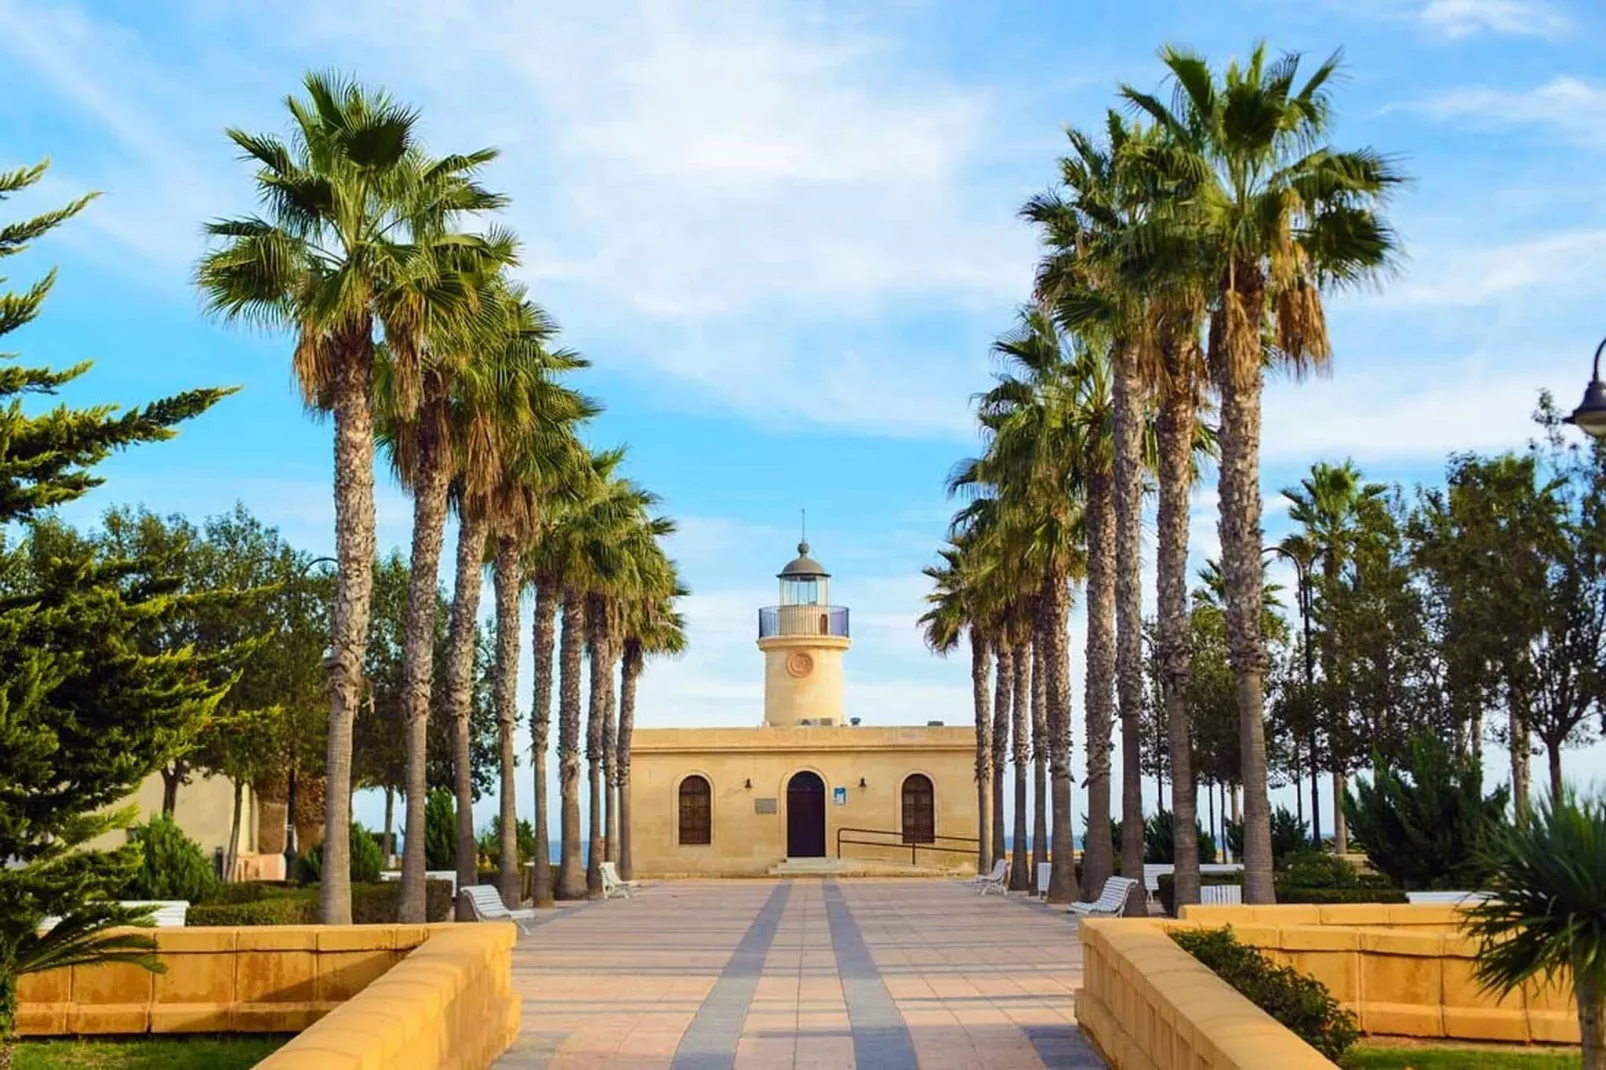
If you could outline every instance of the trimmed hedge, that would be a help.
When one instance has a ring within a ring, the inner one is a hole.
[[[192,905],[187,912],[186,927],[223,926],[244,926],[307,925],[317,923],[317,900],[314,896],[280,897],[240,903],[205,903]]]
[[[188,908],[187,926],[259,926],[316,924],[318,920],[318,887],[314,885],[293,889],[258,884],[230,886],[230,888],[257,887],[257,892],[230,892],[236,901],[199,903]],[[354,885],[352,889],[352,919],[354,924],[393,924],[397,922],[401,889],[400,882]],[[426,919],[431,922],[449,921],[453,909],[451,881],[430,880],[426,882]]]
[[[1171,932],[1172,940],[1257,1006],[1336,1063],[1360,1036],[1354,1014],[1340,1007],[1328,989],[1316,979],[1291,967],[1277,965],[1256,949],[1238,942],[1229,928]]]
[[[1277,903],[1287,905],[1327,905],[1356,903],[1377,904],[1405,904],[1408,900],[1403,890],[1383,883],[1363,881],[1353,886],[1306,886],[1291,884],[1279,879],[1274,888]],[[1158,876],[1157,895],[1167,915],[1176,916],[1174,877],[1171,873]],[[1243,885],[1242,874],[1207,874],[1201,876],[1201,886]]]
[[[1276,889],[1277,901],[1284,904],[1306,904],[1325,905],[1359,903],[1368,904],[1404,904],[1409,901],[1403,889],[1388,887],[1324,888],[1304,887],[1284,887],[1279,885]]]

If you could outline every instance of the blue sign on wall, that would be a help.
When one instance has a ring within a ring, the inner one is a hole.
[[[845,805],[847,796],[847,791],[845,787],[840,786],[833,788],[833,800],[835,805],[841,806]]]

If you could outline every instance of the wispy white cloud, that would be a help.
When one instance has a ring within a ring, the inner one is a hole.
[[[423,109],[426,136],[442,151],[495,143],[505,152],[487,180],[514,196],[508,219],[527,239],[523,272],[583,346],[619,369],[678,386],[668,403],[721,409],[777,424],[950,438],[967,425],[964,400],[983,366],[983,346],[961,337],[918,346],[887,334],[886,316],[1003,314],[1029,284],[1033,239],[1012,212],[1041,176],[999,177],[996,156],[1008,135],[989,93],[928,66],[866,20],[806,11],[774,0],[744,5],[632,2],[603,11],[572,2],[532,7],[507,0],[469,9],[417,0],[292,5],[272,46],[173,61],[156,43],[81,7],[27,12],[0,0],[0,44],[126,150],[114,162],[86,161],[84,178],[116,194],[97,209],[99,225],[138,259],[155,260],[175,284],[198,247],[197,224],[209,214],[250,208],[245,173],[218,132],[224,124],[281,126],[274,97],[296,84],[304,54],[361,64],[363,75]],[[207,41],[258,40],[226,11],[213,11]],[[202,17],[179,14],[176,35],[195,34]],[[204,76],[205,94],[172,90]]]
[[[1421,24],[1432,32],[1451,38],[1462,38],[1482,33],[1525,36],[1556,37],[1566,33],[1572,26],[1571,20],[1547,0],[1429,0],[1415,13]]]
[[[1435,118],[1462,121],[1478,127],[1519,127],[1544,131],[1571,144],[1594,149],[1606,149],[1606,85],[1566,75],[1558,75],[1549,81],[1529,89],[1515,90],[1486,87],[1464,87],[1445,92],[1404,107]]]
[[[1416,307],[1447,308],[1469,308],[1494,305],[1507,298],[1542,287],[1552,300],[1559,295],[1599,294],[1606,271],[1606,228],[1595,227],[1557,232],[1505,243],[1458,247],[1428,246],[1416,250],[1408,275],[1375,300],[1381,308],[1400,309]]]

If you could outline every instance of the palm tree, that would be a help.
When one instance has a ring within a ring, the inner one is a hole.
[[[1208,359],[1221,404],[1220,522],[1223,562],[1227,579],[1229,645],[1237,684],[1244,786],[1245,900],[1252,903],[1274,902],[1262,687],[1267,658],[1259,624],[1262,537],[1258,458],[1263,370],[1269,356],[1298,370],[1323,367],[1331,356],[1320,291],[1368,279],[1389,263],[1396,241],[1376,208],[1400,178],[1386,159],[1369,150],[1342,153],[1323,144],[1331,109],[1326,86],[1339,64],[1335,54],[1299,86],[1297,53],[1268,62],[1263,44],[1255,48],[1246,64],[1230,63],[1219,79],[1201,56],[1168,47],[1160,54],[1178,90],[1174,109],[1152,94],[1125,87],[1122,95],[1156,123],[1179,167],[1196,184],[1189,197],[1194,207],[1178,225],[1192,239],[1216,283]]]
[[[606,681],[597,677],[597,660],[604,640],[588,635],[587,600],[592,591],[602,591],[617,568],[619,530],[644,513],[655,498],[614,474],[623,457],[622,449],[593,454],[580,501],[544,529],[531,566],[538,587],[548,584],[556,594],[561,624],[559,647],[559,733],[558,748],[561,802],[561,855],[557,897],[578,898],[600,889],[602,814],[601,800],[602,724],[606,704],[594,696],[612,691],[611,670]],[[590,722],[586,728],[587,758],[591,764],[592,798],[591,851],[586,873],[581,867],[579,810],[581,678],[588,639],[593,659],[594,686]]]
[[[1284,488],[1282,494],[1289,503],[1289,519],[1302,526],[1302,535],[1313,558],[1320,557],[1322,564],[1322,591],[1335,591],[1348,558],[1361,511],[1367,502],[1380,501],[1388,489],[1381,483],[1367,483],[1351,459],[1339,465],[1317,461],[1297,487]],[[1334,764],[1335,849],[1341,854],[1348,851],[1348,830],[1342,804],[1347,788],[1347,776],[1336,754]],[[1335,638],[1327,628],[1319,648],[1324,678],[1331,680],[1334,676]]]
[[[403,864],[398,917],[407,923],[426,921],[424,834],[428,721],[433,672],[439,561],[452,482],[463,448],[454,435],[476,419],[462,416],[464,406],[496,404],[496,415],[526,423],[535,416],[518,408],[529,403],[528,396],[494,398],[496,389],[521,383],[531,373],[511,367],[506,305],[511,298],[501,277],[483,274],[501,266],[512,243],[503,240],[489,255],[460,266],[479,275],[464,278],[476,314],[466,329],[437,331],[425,348],[422,388],[411,408],[402,388],[406,376],[391,358],[391,347],[383,347],[376,371],[377,436],[401,482],[414,493],[414,516],[403,659],[402,714],[407,734]],[[459,800],[461,820],[467,820],[472,843],[472,814],[465,800]]]
[[[1032,720],[1030,710],[1032,691],[1031,673],[1033,620],[1029,598],[1021,604],[1024,618],[1016,635],[1013,652],[1013,670],[1012,759],[1015,776],[1014,788],[1013,845],[1010,879],[1011,890],[1028,891],[1033,878],[1029,866],[1028,830],[1030,735]]]
[[[537,487],[560,487],[579,450],[571,428],[600,411],[594,403],[562,385],[559,377],[588,363],[571,351],[551,347],[557,325],[527,297],[524,287],[502,280],[483,320],[477,359],[460,371],[455,380],[445,424],[453,459],[450,496],[459,518],[455,585],[445,662],[445,711],[453,725],[458,880],[464,885],[477,879],[477,846],[471,813],[474,799],[470,758],[470,718],[478,611],[484,566],[495,520],[501,532],[519,535],[538,511],[530,499]],[[505,628],[513,626],[498,617],[498,643],[506,643]],[[500,694],[498,710],[513,708],[510,696]],[[503,821],[504,838],[510,828],[516,837],[516,819]],[[516,652],[517,630],[511,636]]]
[[[1083,481],[1080,425],[1089,369],[1078,354],[1065,354],[1053,319],[1041,307],[1024,310],[1019,328],[995,342],[994,351],[1007,367],[995,387],[979,399],[978,416],[989,439],[986,455],[961,467],[950,480],[953,485],[974,485],[982,495],[960,518],[981,548],[978,586],[996,619],[1022,631],[1041,652],[1049,787],[1053,809],[1050,900],[1069,901],[1075,888],[1070,831],[1070,718],[1068,648],[1065,632],[1070,581],[1084,569],[1085,552],[1080,543]]]
[[[531,758],[534,794],[533,825],[538,855],[532,883],[532,895],[536,906],[548,906],[554,898],[550,853],[549,799],[547,785],[547,760],[550,741],[550,724],[555,636],[555,618],[558,602],[554,585],[549,578],[534,574],[532,578],[534,605],[532,625],[532,653],[534,684],[531,712]]]
[[[1051,744],[1047,716],[1047,681],[1050,659],[1048,651],[1051,640],[1043,626],[1044,615],[1034,604],[1033,638],[1031,648],[1031,747],[1033,766],[1033,816],[1031,870],[1031,892],[1046,893],[1047,887],[1037,887],[1037,875],[1041,866],[1048,862],[1048,808],[1050,804],[1048,793],[1048,757]]]
[[[373,401],[376,324],[393,352],[402,397],[416,400],[426,337],[466,308],[461,285],[437,285],[441,265],[453,263],[480,240],[448,232],[458,217],[497,208],[503,200],[479,188],[472,175],[496,155],[490,150],[430,160],[413,137],[417,114],[383,94],[331,75],[313,73],[304,78],[305,97],[286,100],[295,126],[292,141],[230,129],[229,137],[258,168],[255,177],[265,214],[213,221],[206,233],[219,244],[201,258],[196,275],[207,306],[214,314],[296,331],[294,366],[307,406],[333,415],[337,577],[328,668],[330,692],[325,829],[326,876],[320,887],[320,917],[327,924],[350,922],[349,845],[352,729],[360,696],[374,558]]]
[[[686,649],[685,620],[675,609],[675,601],[689,593],[678,581],[673,563],[663,556],[660,548],[642,571],[648,581],[643,586],[643,595],[635,600],[626,614],[622,646],[619,717],[615,759],[618,820],[618,864],[621,878],[633,879],[633,861],[630,787],[631,771],[631,749],[638,684],[647,658],[651,656],[677,656]]]
[[[1038,297],[1053,303],[1061,322],[1071,330],[1094,330],[1106,344],[1112,375],[1110,495],[1113,504],[1115,613],[1116,617],[1115,679],[1122,731],[1122,867],[1125,876],[1141,876],[1142,816],[1140,745],[1143,686],[1141,559],[1141,511],[1148,384],[1155,379],[1152,315],[1146,307],[1148,288],[1134,284],[1126,271],[1130,231],[1153,203],[1152,185],[1130,163],[1153,136],[1112,112],[1107,115],[1103,143],[1077,129],[1066,131],[1073,151],[1061,160],[1061,182],[1066,195],[1046,194],[1029,201],[1022,213],[1040,226],[1049,249],[1038,270]]]
[[[919,619],[927,647],[944,657],[959,645],[962,638],[968,637],[971,654],[972,693],[976,744],[974,778],[977,790],[978,836],[977,873],[986,873],[993,864],[990,843],[991,763],[991,709],[990,682],[991,648],[988,635],[976,612],[974,591],[969,578],[966,543],[958,542],[938,551],[943,564],[924,568],[923,573],[932,580],[934,589],[925,597],[930,608]]]
[[[1529,816],[1498,832],[1487,855],[1494,872],[1485,886],[1492,896],[1467,908],[1464,922],[1467,933],[1481,940],[1474,975],[1486,989],[1505,995],[1524,985],[1562,983],[1569,973],[1581,1032],[1583,1070],[1606,1070],[1606,908],[1606,804],[1599,798],[1580,799],[1568,789],[1559,800],[1538,800]]]

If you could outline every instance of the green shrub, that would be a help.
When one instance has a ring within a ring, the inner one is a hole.
[[[425,846],[426,868],[436,870],[455,869],[457,852],[456,808],[453,793],[442,786],[431,791],[426,798],[425,817]]]
[[[258,900],[236,903],[209,903],[190,907],[187,920],[189,926],[255,926],[316,924],[318,919],[318,886],[294,889],[268,888]],[[397,922],[401,888],[399,882],[353,883],[352,888],[352,919],[354,924],[393,924]],[[437,922],[449,920],[453,909],[451,881],[431,880],[426,883],[426,921]]]
[[[398,921],[401,887],[400,881],[352,885],[352,919],[354,924],[393,924]],[[426,921],[437,922],[450,920],[453,908],[452,895],[452,882],[443,880],[427,880],[426,885]]]
[[[1284,859],[1299,853],[1310,851],[1312,846],[1306,827],[1299,817],[1285,807],[1278,806],[1271,816],[1271,840],[1274,866],[1281,865]],[[1229,818],[1224,820],[1225,836],[1234,861],[1242,861],[1244,844],[1242,821],[1235,822]]]
[[[1305,850],[1281,859],[1276,876],[1277,882],[1303,887],[1346,888],[1356,887],[1359,883],[1359,874],[1355,867],[1345,859],[1330,853],[1312,850]]]
[[[269,889],[259,882],[248,881],[222,885],[204,902],[208,905],[236,905],[261,901],[269,895]]]
[[[135,900],[185,900],[194,904],[214,896],[222,884],[213,865],[199,845],[189,838],[170,817],[156,813],[144,824],[129,828],[129,841],[138,846],[141,852],[139,867],[124,893],[124,898]]]
[[[480,835],[478,842],[478,853],[493,866],[499,866],[501,853],[500,849],[501,817],[495,814],[491,823]],[[536,856],[535,834],[531,823],[526,820],[519,820],[516,824],[517,849],[520,865],[530,860]]]
[[[1144,862],[1154,864],[1170,864],[1175,862],[1175,825],[1173,812],[1162,808],[1144,823]],[[1196,819],[1198,858],[1203,863],[1214,859],[1216,852],[1215,840]]]
[[[1409,759],[1397,769],[1375,755],[1372,781],[1357,778],[1343,803],[1351,831],[1365,846],[1371,866],[1406,888],[1474,889],[1484,884],[1489,872],[1482,855],[1492,836],[1505,826],[1509,789],[1503,785],[1486,797],[1482,792],[1482,767],[1476,760],[1459,758],[1449,744],[1426,732],[1411,740]]]
[[[1353,1013],[1341,1008],[1328,989],[1317,980],[1290,967],[1276,965],[1255,949],[1237,941],[1230,928],[1203,930],[1183,930],[1170,933],[1176,943],[1231,986],[1332,1061],[1338,1061],[1360,1036]]]
[[[349,833],[350,857],[350,878],[353,883],[372,883],[377,882],[384,867],[384,859],[381,849],[374,841],[370,833],[360,823],[352,822]],[[322,844],[297,859],[297,877],[302,884],[321,883],[324,851]]]
[[[309,895],[305,892],[248,902],[232,904],[216,903],[194,905],[189,908],[185,925],[192,927],[215,926],[244,926],[307,925],[316,923],[318,908],[315,888]]]

